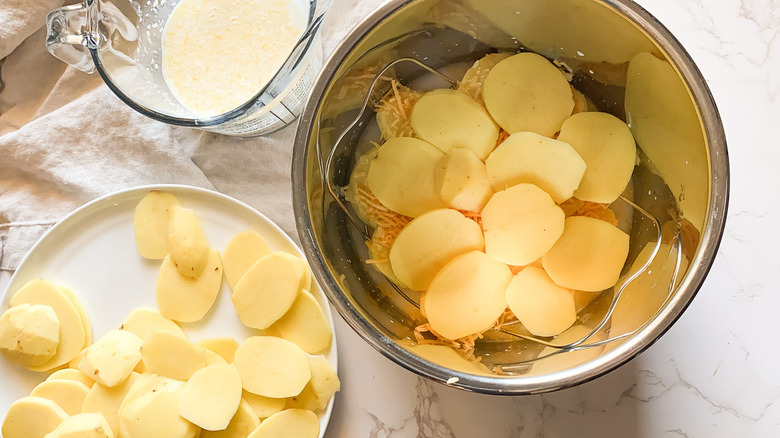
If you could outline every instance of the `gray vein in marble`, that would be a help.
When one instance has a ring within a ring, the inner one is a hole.
[[[430,382],[422,378],[418,378],[416,386],[417,398],[416,405],[412,416],[404,420],[403,426],[393,427],[385,423],[372,413],[368,412],[375,425],[368,438],[388,438],[410,433],[413,427],[417,428],[417,438],[455,438],[453,431],[447,422],[442,418],[438,395]]]

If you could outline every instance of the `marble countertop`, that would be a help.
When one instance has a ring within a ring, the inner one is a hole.
[[[654,345],[624,366],[593,381],[574,388],[542,395],[509,397],[474,394],[436,384],[404,370],[369,347],[341,319],[337,322],[342,390],[338,395],[327,437],[405,438],[410,437],[462,438],[479,437],[729,437],[738,436],[767,437],[780,435],[780,347],[774,335],[780,332],[778,284],[780,280],[780,259],[769,249],[780,244],[780,234],[771,229],[780,219],[780,202],[760,200],[780,182],[775,166],[780,159],[780,150],[765,132],[780,119],[780,0],[638,0],[640,4],[671,30],[694,59],[711,88],[725,126],[731,163],[731,198],[725,233],[715,263],[698,295],[676,324]],[[348,2],[336,0],[332,12],[336,15]]]

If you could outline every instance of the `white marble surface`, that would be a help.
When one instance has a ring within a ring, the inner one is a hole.
[[[403,370],[362,342],[344,322],[338,325],[343,391],[339,394],[327,437],[362,437],[381,438],[434,437],[438,438],[505,437],[771,437],[780,436],[780,345],[775,334],[780,333],[780,259],[772,249],[780,244],[780,234],[773,229],[780,219],[780,204],[773,193],[780,180],[776,167],[780,159],[780,149],[769,132],[780,120],[780,0],[639,0],[640,4],[667,26],[693,57],[711,88],[725,125],[731,162],[731,199],[725,234],[715,264],[695,300],[671,330],[645,352],[612,373],[575,388],[538,396],[506,397],[473,394],[432,383]],[[336,0],[334,10],[344,7]]]

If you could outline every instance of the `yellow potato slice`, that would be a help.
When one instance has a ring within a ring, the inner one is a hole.
[[[255,336],[247,339],[237,349],[233,363],[241,378],[244,389],[255,394],[273,398],[283,398],[298,395],[311,378],[311,373],[307,354],[295,344],[285,339],[267,336]]]
[[[59,344],[53,358],[41,365],[26,367],[33,371],[47,371],[65,364],[78,355],[85,345],[86,337],[85,327],[79,312],[65,293],[52,283],[41,279],[34,279],[22,286],[10,299],[10,306],[14,307],[23,304],[38,304],[50,306],[55,312],[60,323]]]
[[[471,151],[461,148],[453,148],[443,157],[437,163],[434,176],[436,190],[447,205],[453,209],[469,211],[480,212],[494,192],[484,163]]]
[[[572,146],[565,142],[545,137],[532,132],[519,132],[511,135],[494,150],[485,162],[487,174],[495,190],[502,190],[521,183],[535,184],[550,195],[555,202],[559,204],[572,197],[586,171],[586,163]]]
[[[423,301],[423,308],[433,330],[447,339],[457,339],[483,331],[491,327],[506,308],[506,290],[512,278],[512,273],[506,265],[479,251],[472,251],[456,257],[441,269],[431,283]]]
[[[13,402],[10,406],[0,429],[0,434],[5,438],[22,438],[43,437],[48,433],[57,428],[69,415],[59,406],[54,402],[48,399],[38,397],[28,396],[19,399]]]
[[[434,146],[424,141],[413,138],[398,137],[389,140],[380,147],[376,158],[371,162],[366,180],[366,184],[376,197],[383,205],[400,214],[412,217],[416,217],[427,211],[446,207],[435,187],[434,170],[437,162],[444,154]]]
[[[141,352],[144,363],[149,372],[180,380],[187,380],[197,371],[205,367],[205,357],[204,350],[194,346],[191,342],[169,332],[153,332],[142,345]]]
[[[286,253],[274,252],[257,261],[246,273],[236,285],[233,292],[232,299],[235,308],[240,320],[248,327],[262,330],[268,328],[289,310],[299,293],[302,283],[304,274],[299,263]]]
[[[390,250],[389,257],[393,272],[402,283],[413,290],[425,290],[433,278],[445,264],[460,254],[475,250],[481,251],[484,247],[483,233],[479,225],[456,210],[448,209],[441,209],[428,212],[416,218],[404,227],[395,240]]]
[[[332,331],[329,323],[322,309],[316,299],[307,290],[301,290],[290,309],[274,324],[283,338],[293,342],[307,353],[314,354],[324,351],[331,345]]]
[[[225,430],[213,431],[203,430],[200,435],[200,438],[245,438],[254,430],[259,426],[260,422],[259,418],[247,401],[242,399],[236,413]]]
[[[196,438],[201,430],[196,426],[180,416],[178,410],[182,388],[170,392],[160,391],[148,393],[138,397],[127,403],[122,409],[119,416],[119,436],[126,438],[142,438],[155,437],[178,438]]]
[[[80,413],[64,420],[58,427],[48,434],[44,438],[114,438],[114,435],[105,418],[100,413]]]
[[[83,305],[76,295],[69,289],[59,285],[56,286],[60,289],[69,299],[79,313],[81,317],[85,332],[85,341],[84,348],[85,348],[92,344],[92,330],[90,318]]]
[[[573,115],[564,122],[558,139],[571,145],[588,166],[574,195],[580,200],[604,203],[611,203],[624,191],[632,175],[637,156],[636,145],[630,129],[624,122],[610,114],[599,112],[586,112]]]
[[[91,378],[78,369],[68,368],[64,368],[56,371],[47,377],[46,380],[72,380],[77,381],[91,388],[95,383],[94,379]]]
[[[223,364],[214,364],[196,371],[182,387],[179,405],[179,415],[205,430],[225,430],[238,409],[242,393],[242,386],[241,379],[233,365]]]
[[[48,399],[54,401],[58,405],[69,415],[80,414],[83,402],[89,390],[87,386],[79,382],[71,380],[52,380],[42,382],[35,387],[31,392],[30,396]]]
[[[156,285],[156,302],[161,314],[172,320],[180,322],[193,322],[201,320],[213,306],[221,286],[222,276],[222,263],[220,255],[216,249],[210,248],[206,268],[197,279],[188,278],[180,274],[173,264],[169,255],[163,261],[158,274]]]
[[[311,379],[298,396],[291,397],[288,401],[287,407],[306,409],[313,411],[325,409],[330,401],[334,394],[340,390],[340,381],[335,370],[327,359],[321,355],[316,356],[309,356],[309,361],[311,373]]]
[[[205,339],[194,342],[195,346],[214,352],[223,358],[227,363],[231,363],[233,360],[235,352],[239,345],[239,344],[233,337],[217,337],[213,338]]]
[[[123,401],[140,374],[134,372],[122,383],[112,388],[109,388],[100,384],[96,384],[92,386],[84,400],[81,412],[86,413],[99,413],[105,418],[111,431],[115,434],[119,432],[118,425],[119,420],[118,413]]]
[[[316,438],[319,434],[319,421],[317,416],[312,411],[294,408],[285,410],[273,415],[262,422],[247,438]]]
[[[242,398],[247,402],[258,418],[266,418],[284,409],[288,399],[282,398],[273,398],[261,396],[244,390],[243,393]]]
[[[527,52],[506,58],[495,65],[485,79],[483,87],[485,106],[495,121],[510,134],[523,131],[531,131],[544,136],[551,137],[559,130],[562,124],[571,114],[574,107],[574,102],[569,84],[562,72],[546,59],[538,54]]]
[[[235,286],[248,269],[258,260],[266,255],[272,252],[266,241],[256,232],[252,230],[246,230],[246,231],[236,234],[228,243],[222,253],[223,262],[225,271],[225,276],[231,288]]]
[[[181,275],[193,279],[198,278],[208,264],[210,247],[198,219],[193,210],[176,205],[171,210],[168,238],[170,249],[169,256],[171,261]]]
[[[484,231],[486,253],[492,257],[507,264],[520,266],[530,264],[546,253],[555,243],[564,231],[565,214],[547,193],[533,184],[522,183],[496,193],[486,205],[482,212],[482,224]]]
[[[486,55],[475,62],[465,73],[458,85],[458,91],[465,93],[480,104],[484,104],[483,93],[483,84],[486,77],[492,68],[499,62],[514,54],[505,52],[503,53],[493,53]]]
[[[566,330],[574,324],[576,317],[575,304],[570,290],[559,286],[553,282],[543,269],[529,265],[513,277],[506,292],[506,297],[509,308],[528,331],[534,335],[542,337],[556,336]]]
[[[415,105],[411,114],[411,123],[414,130],[419,137],[433,145],[445,153],[456,147],[465,148],[472,151],[480,160],[484,160],[495,147],[499,132],[499,128],[482,105],[467,95],[457,90],[445,89],[437,89],[426,93]]]
[[[28,367],[41,365],[51,360],[55,354],[59,344],[60,322],[53,308],[46,305],[25,303],[11,308],[4,312],[0,318],[0,349],[9,361]]]
[[[311,290],[312,280],[312,276],[307,262],[302,258],[296,255],[291,254],[281,251],[275,253],[279,256],[287,258],[294,262],[298,267],[298,271],[301,278],[300,289]]]
[[[583,216],[573,216],[566,219],[563,233],[558,241],[542,258],[543,267],[556,284],[570,289],[594,292],[612,287],[617,281],[627,258],[629,247],[629,236],[618,228],[604,221]]]
[[[210,350],[202,349],[204,354],[205,364],[206,367],[216,364],[220,364],[227,365],[228,363],[223,357],[216,353]]]
[[[121,414],[127,404],[145,395],[154,393],[171,392],[179,390],[183,384],[183,381],[174,379],[150,372],[146,372],[139,375],[135,378],[130,387],[121,401],[117,418],[121,417]]]
[[[177,335],[185,339],[189,339],[184,331],[178,324],[162,315],[157,309],[149,308],[137,308],[131,311],[120,326],[119,330],[127,331],[139,337],[142,341],[146,340],[149,334],[155,331],[166,331]]]
[[[83,357],[79,364],[79,369],[99,383],[108,387],[113,387],[123,382],[131,373],[141,359],[141,346],[143,342],[139,337],[127,331],[111,330],[92,345],[85,350]]]
[[[169,252],[168,234],[171,208],[181,204],[172,194],[158,191],[150,191],[137,205],[134,212],[134,232],[136,244],[140,255],[145,258],[152,259],[163,259]]]

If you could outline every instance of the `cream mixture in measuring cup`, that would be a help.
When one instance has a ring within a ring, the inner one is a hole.
[[[247,102],[261,90],[273,77],[292,51],[307,25],[306,17],[294,0],[182,0],[175,8],[168,19],[162,39],[162,67],[165,80],[173,93],[183,106],[199,116],[213,116],[227,112]]]

